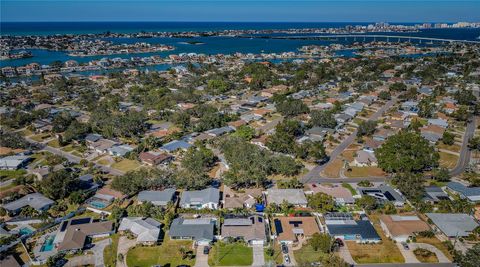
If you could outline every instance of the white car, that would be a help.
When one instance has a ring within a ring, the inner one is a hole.
[[[289,255],[284,255],[284,261],[286,264],[290,264],[290,259]]]

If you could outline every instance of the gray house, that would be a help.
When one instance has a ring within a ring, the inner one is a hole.
[[[400,207],[404,206],[405,202],[405,200],[402,195],[391,187],[387,185],[379,185],[381,186],[375,187],[358,188],[359,193],[360,191],[361,196],[366,196],[366,195],[374,197],[376,199],[378,203],[383,204],[383,203],[390,202],[394,204],[395,206]]]
[[[138,195],[138,201],[142,203],[145,202],[151,202],[153,205],[158,206],[166,206],[168,203],[173,201],[174,199],[175,194],[176,190],[175,188],[169,188],[162,191],[141,191]]]
[[[34,193],[26,195],[19,199],[3,205],[3,208],[7,210],[9,214],[18,214],[21,210],[23,208],[27,206],[29,206],[40,212],[48,210],[54,203],[54,201],[53,201],[39,193]]]
[[[308,202],[302,189],[268,189],[267,192],[267,204],[275,204],[279,205],[286,201],[291,204],[296,206],[305,207],[306,207]]]
[[[214,232],[215,222],[212,218],[189,219],[181,218],[177,218],[173,220],[169,230],[169,235],[171,239],[176,240],[193,240],[200,245],[204,245],[208,244],[214,240]]]
[[[462,198],[469,200],[471,202],[476,202],[480,201],[480,187],[468,187],[458,182],[449,182],[446,187],[446,189],[452,192],[457,194]]]
[[[220,193],[219,189],[211,187],[203,190],[193,191],[182,191],[180,198],[180,207],[185,208],[201,209],[205,208],[210,209],[218,209],[219,202],[220,198]]]
[[[426,216],[435,224],[436,228],[443,233],[448,237],[454,238],[459,237],[465,237],[469,235],[475,228],[479,226],[478,222],[471,216],[467,214],[461,213],[426,213]]]

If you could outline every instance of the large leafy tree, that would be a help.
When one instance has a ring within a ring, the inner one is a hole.
[[[335,206],[335,202],[333,198],[333,197],[324,193],[315,193],[317,194],[310,195],[308,198],[308,205],[314,209],[319,212],[326,212],[334,210]]]
[[[423,182],[424,182],[422,174],[418,173],[404,173],[396,175],[393,179],[393,182],[404,195],[409,199],[415,201],[420,201],[424,194],[424,187]]]
[[[311,112],[311,116],[310,123],[313,126],[315,126],[334,129],[337,123],[331,111],[318,111],[316,110]]]
[[[375,152],[380,167],[387,172],[391,173],[412,172],[419,172],[429,168],[438,166],[439,155],[432,146],[430,146],[429,142],[417,133],[409,131],[402,131],[388,138],[386,142],[379,148]]]

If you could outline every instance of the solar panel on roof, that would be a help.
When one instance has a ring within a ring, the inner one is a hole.
[[[71,220],[71,221],[70,225],[74,225],[85,224],[90,222],[91,218],[87,217],[89,218],[85,218],[75,219]]]
[[[283,230],[282,225],[280,220],[276,219],[275,218],[274,223],[277,235],[280,235],[278,234],[283,233]]]
[[[394,201],[395,199],[391,193],[387,191],[383,193],[386,198],[390,201]]]
[[[60,231],[61,232],[65,231],[66,228],[68,224],[68,221],[63,221]]]

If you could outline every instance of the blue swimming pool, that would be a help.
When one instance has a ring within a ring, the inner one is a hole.
[[[19,231],[20,236],[32,234],[30,233],[33,233],[33,230],[27,227],[23,227],[25,228],[21,228]]]
[[[88,204],[95,208],[102,209],[108,206],[108,204],[100,201],[92,201]]]
[[[49,236],[45,241],[41,248],[40,247],[40,252],[52,251],[50,250],[52,250],[54,246],[53,242],[55,237],[53,236]]]

